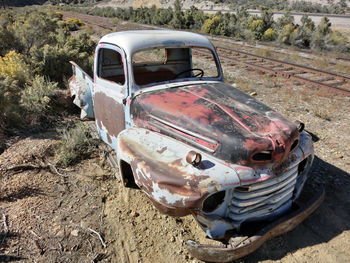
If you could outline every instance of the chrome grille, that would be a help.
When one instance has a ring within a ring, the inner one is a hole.
[[[274,177],[262,182],[257,183],[237,188],[233,190],[232,199],[228,208],[228,216],[233,220],[237,222],[242,222],[251,219],[260,218],[275,212],[284,205],[286,205],[291,202],[298,174],[298,166],[292,168],[280,176]]]

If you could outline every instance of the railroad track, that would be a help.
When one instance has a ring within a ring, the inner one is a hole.
[[[337,90],[347,95],[350,95],[350,76],[322,70],[311,67],[289,62],[276,59],[254,54],[239,50],[221,46],[216,46],[219,57],[225,61],[229,61],[239,66],[243,64],[243,65],[260,71],[269,72],[281,77],[306,83],[314,86]]]
[[[307,66],[285,61],[259,55],[245,51],[222,46],[216,46],[220,58],[224,63],[228,61],[238,66],[244,65],[252,69],[272,73],[281,77],[319,87],[336,90],[345,95],[350,95],[350,76],[340,74],[322,70]],[[116,25],[107,18],[101,17],[78,13],[65,12],[88,23],[93,24],[106,29],[111,29]],[[122,30],[136,29],[128,26],[117,25]],[[148,25],[142,25],[142,27],[155,29],[159,27]]]

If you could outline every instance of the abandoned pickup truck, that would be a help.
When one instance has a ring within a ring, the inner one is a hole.
[[[220,246],[208,245],[189,240],[187,244],[190,253],[200,259],[207,261],[226,262],[244,256],[258,248],[266,240],[291,230],[317,208],[324,196],[323,190],[306,198],[302,192],[314,155],[311,137],[303,128],[303,123],[289,121],[273,110],[234,87],[224,83],[223,73],[215,48],[206,37],[193,33],[166,30],[130,31],[113,33],[103,36],[96,47],[93,80],[73,62],[73,75],[68,84],[75,102],[81,109],[81,117],[95,118],[98,135],[116,151],[117,163],[123,184],[127,187],[136,187],[142,190],[162,212],[174,216],[192,215],[210,238],[224,241]]]

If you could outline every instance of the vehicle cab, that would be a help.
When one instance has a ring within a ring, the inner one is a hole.
[[[99,106],[94,109],[96,122],[102,139],[115,149],[117,136],[122,129],[133,127],[133,119],[130,112],[130,103],[138,94],[158,89],[165,89],[177,86],[182,82],[186,82],[186,85],[196,82],[210,82],[223,81],[222,71],[217,54],[213,45],[207,38],[194,33],[165,30],[149,30],[144,31],[127,31],[108,34],[100,39],[96,49],[94,66],[93,87],[93,95],[94,104]]]

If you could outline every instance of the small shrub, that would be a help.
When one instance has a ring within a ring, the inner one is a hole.
[[[330,111],[326,108],[319,105],[316,105],[313,110],[314,111],[314,115],[322,119],[329,121],[331,121],[332,116],[331,115]]]
[[[67,27],[70,31],[75,31],[79,29],[79,28],[81,28],[79,27],[84,25],[84,22],[82,20],[75,18],[68,18],[65,23]]]
[[[78,123],[75,127],[68,130],[63,131],[61,137],[61,144],[56,154],[58,158],[58,163],[66,167],[67,166],[75,163],[89,156],[93,153],[93,147],[97,144],[90,136],[88,128],[81,123]]]
[[[25,88],[21,93],[20,103],[27,112],[38,115],[44,114],[49,108],[49,104],[54,91],[57,87],[58,83],[54,83],[47,80],[42,76],[36,76],[29,84],[25,84]]]
[[[205,20],[203,25],[201,29],[201,30],[203,33],[214,34],[218,34],[217,29],[219,25],[221,22],[221,18],[217,16],[214,16]]]
[[[4,78],[0,76],[0,128],[3,128],[7,126],[20,126],[22,120],[20,112],[20,107],[18,103],[18,99],[20,92],[20,88],[17,81],[9,77]]]
[[[22,55],[17,53],[14,51],[9,51],[4,57],[0,57],[0,75],[4,77],[10,77],[22,83],[24,83],[27,78],[28,78],[29,68],[27,64],[25,63]]]
[[[272,29],[272,28],[268,28],[270,29],[267,29],[264,33],[262,37],[262,40],[267,41],[272,41],[276,39],[276,35],[275,30]]]
[[[59,11],[56,11],[55,14],[60,20],[63,18],[63,13]]]
[[[278,36],[279,43],[280,42],[284,44],[290,45],[292,40],[293,33],[296,29],[294,24],[288,24],[284,26]]]
[[[261,39],[264,32],[264,28],[265,26],[264,21],[260,19],[255,19],[257,20],[253,20],[251,24],[250,23],[249,28],[252,32],[254,36],[254,39],[259,40]]]
[[[9,51],[15,47],[19,45],[19,44],[13,32],[9,30],[4,26],[0,26],[0,40],[1,38],[0,45],[0,56],[3,56]]]

